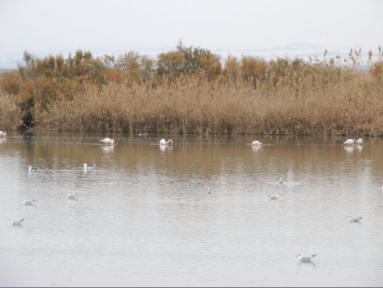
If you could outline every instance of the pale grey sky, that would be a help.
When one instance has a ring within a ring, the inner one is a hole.
[[[375,0],[317,0],[270,0],[266,1],[246,0],[132,0],[128,1],[112,0],[0,0],[0,55],[24,50],[35,51],[56,51],[66,49],[95,49],[118,50],[162,49],[175,46],[180,38],[186,44],[215,50],[219,49],[230,50],[262,49],[300,42],[310,43],[332,49],[345,49],[357,46],[374,48],[383,42],[383,1]]]

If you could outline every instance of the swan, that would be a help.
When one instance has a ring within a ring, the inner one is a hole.
[[[114,140],[110,138],[105,138],[99,141],[103,143],[106,144],[114,144]]]
[[[37,200],[23,200],[22,203],[23,205],[28,206],[33,206],[36,201]]]
[[[358,146],[359,145],[363,145],[363,139],[361,138],[360,137],[357,141]]]
[[[269,201],[274,200],[278,200],[279,196],[279,194],[273,194],[275,195],[270,195],[268,196],[269,200]]]
[[[250,144],[253,146],[257,147],[262,146],[262,143],[260,141],[256,140],[255,140]]]
[[[362,223],[359,221],[363,218],[361,217],[354,217],[356,218],[351,218],[350,221],[352,223]]]
[[[173,141],[172,139],[165,140],[163,137],[159,142],[159,143],[162,147],[162,145],[172,146],[174,142]]]
[[[72,200],[77,200],[77,198],[75,194],[68,193],[67,195],[67,199]]]
[[[304,256],[303,254],[299,254],[298,256],[297,254],[297,258],[300,263],[313,263],[312,261],[315,256],[316,258],[316,254],[312,254],[311,256]]]
[[[344,145],[354,145],[356,141],[353,139],[347,139],[344,143]]]
[[[96,166],[96,164],[90,164],[88,165],[87,163],[83,163],[83,168],[84,170],[91,169],[95,168]]]
[[[173,140],[172,139],[168,139],[166,142],[167,145],[169,146],[173,145]]]
[[[11,225],[14,226],[21,227],[24,220],[24,218],[20,218],[22,219],[16,220],[11,221]]]
[[[0,137],[7,137],[7,134],[5,130],[4,131],[0,130]]]

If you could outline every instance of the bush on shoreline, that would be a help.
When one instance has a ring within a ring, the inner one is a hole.
[[[376,62],[372,58],[372,51],[369,55],[370,71],[360,71],[355,68],[361,56],[361,51],[351,50],[348,59],[337,57],[326,59],[326,53],[322,61],[304,61],[300,59],[279,59],[268,61],[254,57],[245,56],[240,59],[230,56],[223,61],[207,49],[188,47],[179,44],[176,50],[158,55],[155,60],[131,51],[117,58],[107,55],[98,58],[85,51],[77,51],[73,57],[51,56],[40,59],[24,53],[24,65],[17,70],[3,73],[0,77],[0,127],[11,129],[20,126],[48,129],[82,131],[96,130],[134,133],[141,132],[204,133],[233,134],[242,133],[267,134],[332,135],[336,134],[383,135],[383,51],[379,48]],[[345,61],[351,63],[343,67]]]

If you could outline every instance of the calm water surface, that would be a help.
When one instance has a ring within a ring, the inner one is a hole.
[[[161,151],[157,144],[159,137],[134,138],[120,137],[113,148],[100,145],[99,136],[63,135],[26,135],[12,134],[0,144],[0,285],[272,285],[383,285],[383,141],[376,139],[366,140],[363,149],[344,149],[343,138],[257,138],[267,144],[255,151],[249,144],[253,138],[244,137],[232,138],[176,138],[174,148]],[[316,253],[315,265],[307,264],[298,265],[296,257],[298,253],[311,254]],[[22,228],[10,226],[10,219],[25,218]],[[21,200],[37,199],[35,207],[22,206]],[[363,216],[361,225],[349,223],[350,216]],[[81,166],[84,162],[97,164],[96,169],[84,171]],[[67,193],[77,193],[78,201],[67,200]],[[279,194],[279,199],[274,201],[267,200],[270,194]],[[39,168],[28,174],[28,165]],[[283,185],[278,182],[279,176],[283,178]]]

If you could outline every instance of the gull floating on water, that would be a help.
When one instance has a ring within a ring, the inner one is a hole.
[[[34,200],[23,200],[22,203],[23,205],[28,206],[33,206],[36,201],[37,200],[32,199]]]
[[[88,165],[87,163],[83,163],[83,168],[84,170],[91,169],[95,168],[96,166],[96,164],[90,164]]]
[[[22,218],[18,220],[13,220],[11,221],[11,225],[14,226],[21,227],[24,220],[24,218]]]
[[[275,195],[270,195],[268,196],[269,200],[278,200],[279,196],[279,194],[273,194]]]
[[[103,143],[106,144],[114,144],[114,140],[110,138],[105,138],[99,141]]]
[[[77,198],[75,194],[68,193],[67,195],[67,199],[72,200],[77,200]]]
[[[313,263],[312,261],[315,256],[316,258],[316,254],[312,254],[311,256],[304,256],[303,254],[299,254],[298,256],[297,254],[297,258],[300,263]]]
[[[6,131],[4,131],[0,130],[0,137],[7,137],[7,135]]]
[[[39,169],[35,167],[32,167],[32,165],[29,165],[28,168],[29,173],[31,173],[32,171],[36,171]]]
[[[355,218],[351,218],[350,221],[352,223],[362,223],[360,222],[362,218],[363,217],[353,217]]]
[[[284,182],[282,178],[283,177],[279,177],[278,182],[280,183],[278,184],[283,184]]]

